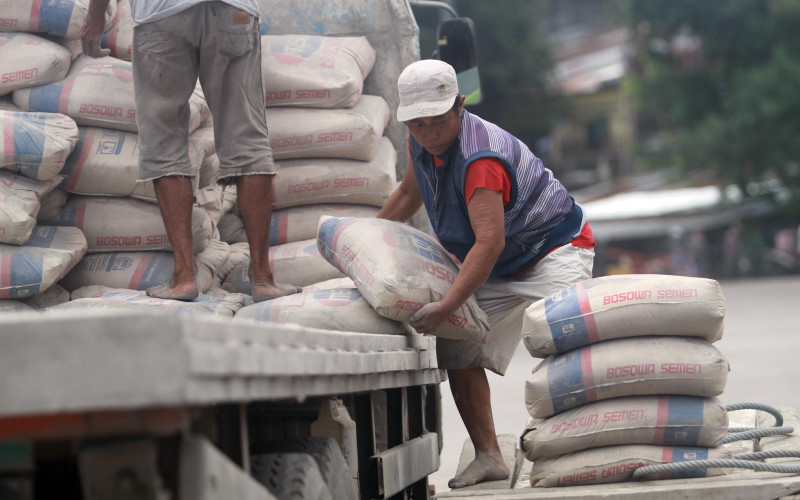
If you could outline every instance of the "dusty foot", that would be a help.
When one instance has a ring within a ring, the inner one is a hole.
[[[162,285],[152,287],[147,289],[146,292],[148,296],[159,298],[186,301],[191,301],[197,298],[199,294],[196,281],[194,280],[188,281],[175,286],[172,280],[169,283]]]
[[[461,474],[455,477],[448,482],[448,486],[452,489],[462,488],[486,481],[502,480],[509,477],[509,471],[504,462],[500,456],[496,457],[484,453],[477,456],[475,460],[469,464]]]
[[[254,302],[259,302],[274,299],[283,296],[294,294],[300,292],[301,288],[288,284],[282,284],[276,283],[272,284],[258,283],[251,280],[252,291],[251,295]]]

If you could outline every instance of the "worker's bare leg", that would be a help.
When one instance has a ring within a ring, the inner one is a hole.
[[[166,284],[147,289],[147,295],[160,298],[190,301],[198,297],[198,290],[196,278],[196,268],[193,255],[191,223],[193,199],[192,188],[190,178],[183,176],[164,176],[154,180],[155,191],[164,224],[173,250],[175,264],[172,279]]]
[[[447,370],[451,389],[455,402],[475,449],[475,460],[467,466],[463,472],[449,481],[448,486],[453,489],[473,485],[479,482],[506,479],[509,475],[509,470],[505,464],[497,441],[491,408],[490,389],[484,368],[473,368],[461,370]]]
[[[252,288],[252,297],[254,302],[259,302],[299,292],[299,288],[293,285],[275,283],[269,260],[269,248],[273,175],[239,175],[237,179],[237,193],[240,211],[245,225],[245,229],[250,248],[250,263],[249,276]]]

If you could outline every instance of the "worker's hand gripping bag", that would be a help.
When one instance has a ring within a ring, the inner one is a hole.
[[[321,217],[318,229],[318,246],[321,254],[331,263],[352,279],[367,302],[382,316],[407,323],[412,315],[426,304],[441,300],[450,288],[458,272],[458,268],[446,251],[433,237],[404,224],[375,218],[347,218]],[[433,335],[445,338],[477,342],[486,342],[489,330],[488,317],[479,307],[475,297],[471,296]]]

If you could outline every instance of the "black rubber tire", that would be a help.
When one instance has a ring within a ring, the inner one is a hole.
[[[251,475],[280,500],[333,500],[313,457],[307,454],[299,453],[270,453],[251,456]]]
[[[353,481],[350,470],[335,439],[328,437],[302,437],[260,442],[253,444],[250,452],[252,456],[260,455],[268,453],[304,453],[313,457],[332,497],[337,500],[358,500],[359,496]]]

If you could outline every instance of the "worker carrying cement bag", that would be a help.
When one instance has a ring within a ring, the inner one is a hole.
[[[628,481],[637,467],[696,460],[731,459],[731,453],[727,448],[679,447],[648,445],[622,445],[589,449],[552,458],[542,458],[535,461],[532,468],[530,478],[532,487],[546,487],[612,483]],[[727,474],[728,469],[710,468],[660,474],[647,479],[669,479],[693,477],[707,477]]]
[[[362,93],[364,80],[374,65],[376,53],[365,37],[331,37],[297,34],[293,35],[265,35],[261,37],[262,71],[267,106],[294,106],[320,108],[351,108],[357,103]]]
[[[407,221],[423,204],[435,236],[443,248],[462,263],[454,283],[442,297],[429,296],[409,322],[419,333],[434,333],[472,295],[487,316],[491,331],[486,345],[438,338],[436,348],[439,367],[448,369],[453,394],[476,449],[476,459],[447,484],[454,489],[484,481],[504,479],[509,473],[502,458],[493,427],[486,368],[502,375],[518,345],[524,308],[529,304],[591,276],[595,242],[582,210],[563,186],[524,143],[500,127],[466,111],[454,68],[441,60],[420,60],[406,67],[398,78],[399,105],[396,116],[408,128],[410,156],[403,179],[377,217],[395,221]]]
[[[83,257],[87,249],[86,239],[79,229],[71,227],[59,227],[37,226],[23,246],[0,244],[0,298],[22,299],[42,293],[67,274]]]
[[[536,418],[546,418],[594,401],[625,396],[671,394],[713,397],[723,393],[729,369],[728,361],[716,348],[705,340],[689,337],[638,337],[606,341],[547,358],[534,369],[525,385],[525,400],[529,413]]]
[[[614,398],[587,404],[545,419],[530,419],[520,439],[520,447],[526,458],[531,461],[596,447],[629,444],[652,444],[656,445],[713,447],[721,444],[728,430],[728,420],[725,406],[716,398],[704,398],[689,396],[662,395],[658,396],[637,396]]]
[[[70,67],[72,60],[68,51],[58,44],[35,35],[26,33],[0,33],[0,96],[7,94],[17,89],[53,83],[64,79]]]
[[[523,322],[523,342],[533,356],[543,358],[550,354],[560,353],[608,339],[636,336],[659,335],[697,336],[714,343],[722,337],[725,306],[723,294],[717,281],[703,278],[663,275],[619,275],[590,279],[567,288],[534,304],[526,310]]]
[[[68,157],[78,141],[78,128],[74,120],[62,114],[54,113],[37,113],[0,111],[0,130],[4,131],[4,141],[0,142],[0,167],[35,180],[51,180],[60,173]]]
[[[254,304],[241,309],[234,317],[259,321],[287,323],[294,323],[309,327],[341,331],[381,334],[404,334],[409,330],[402,323],[380,316],[364,299],[358,289],[353,287],[312,291],[308,291]]]

